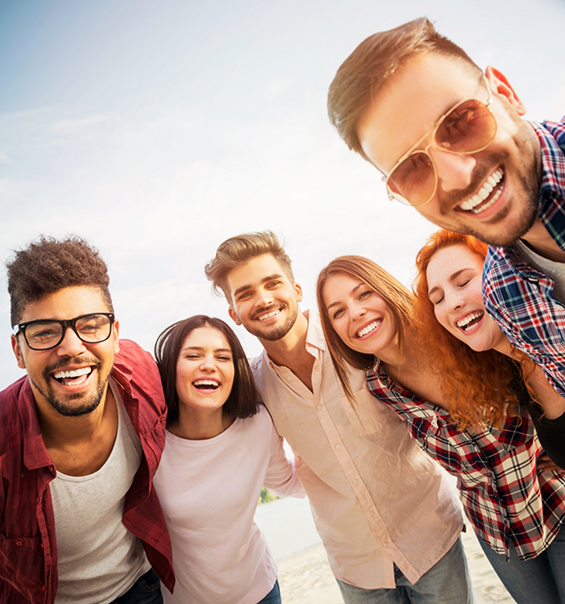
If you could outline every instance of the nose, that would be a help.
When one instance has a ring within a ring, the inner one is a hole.
[[[259,291],[256,300],[256,306],[261,307],[268,307],[273,301],[273,294],[268,290],[264,289]]]
[[[352,320],[357,320],[363,318],[366,313],[366,309],[362,306],[358,304],[354,304],[350,309],[350,315],[352,318]]]
[[[86,344],[80,339],[72,328],[68,326],[65,331],[63,338],[57,348],[57,353],[61,356],[66,356],[73,357],[78,355],[86,350]]]
[[[472,154],[465,155],[450,153],[433,145],[427,150],[434,162],[436,169],[438,181],[438,188],[445,192],[449,192],[455,190],[462,190],[468,187],[473,181],[473,174],[477,164],[477,160]]]
[[[214,361],[214,357],[211,355],[205,355],[202,359],[200,366],[200,370],[208,372],[213,372],[217,369],[216,368]]]
[[[447,307],[452,312],[456,311],[460,311],[465,305],[464,298],[457,290],[450,290],[444,294],[446,299]]]

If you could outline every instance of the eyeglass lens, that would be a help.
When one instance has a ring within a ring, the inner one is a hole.
[[[492,140],[496,132],[496,120],[487,106],[476,99],[471,99],[454,107],[444,118],[434,133],[434,142],[440,148],[453,153],[473,153],[486,147]],[[421,205],[427,202],[434,193],[436,185],[436,171],[431,158],[426,150],[417,150],[412,153],[399,164],[388,177],[387,184],[392,193],[396,193],[414,205]]]
[[[54,321],[36,321],[26,326],[25,331],[25,336],[29,346],[36,349],[47,349],[57,345],[63,338],[63,332],[64,328],[62,322]],[[96,343],[101,342],[108,338],[111,332],[112,323],[109,317],[102,314],[91,314],[76,319],[70,323],[81,340],[88,343]]]

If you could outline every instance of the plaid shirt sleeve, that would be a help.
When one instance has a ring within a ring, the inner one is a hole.
[[[483,296],[486,310],[496,321],[514,346],[528,354],[545,372],[549,380],[560,394],[565,397],[565,306],[552,296],[554,283],[549,277],[532,268],[524,262],[513,247],[491,247],[487,256],[483,276]],[[565,125],[545,121],[543,125],[532,124],[540,140],[542,161],[542,180],[540,190],[538,216],[556,243],[565,252]]]
[[[514,546],[521,560],[533,558],[546,549],[557,533],[565,516],[565,473],[538,472],[536,462],[541,450],[531,418],[523,407],[520,422],[515,418],[507,418],[500,432],[490,425],[472,432],[458,430],[447,411],[420,399],[393,381],[378,363],[367,375],[368,390],[377,398],[392,408],[404,422],[411,435],[425,451],[457,479],[461,500],[468,518],[479,537],[498,553],[508,556],[510,547]]]

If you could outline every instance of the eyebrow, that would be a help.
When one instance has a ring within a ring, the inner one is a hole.
[[[449,276],[448,281],[451,282],[458,278],[463,272],[470,270],[472,270],[472,267],[466,267],[456,271]],[[436,291],[442,288],[438,287],[440,286],[434,286],[434,287],[428,290],[428,296],[429,296]]]
[[[186,350],[195,350],[199,351],[204,350],[204,346],[186,346],[181,349],[181,352],[184,352]],[[213,352],[227,352],[232,353],[232,352],[230,348],[218,348],[213,350],[215,351]]]
[[[356,291],[361,287],[367,285],[363,282],[359,282],[350,292],[350,294],[355,294]],[[327,312],[328,311],[333,307],[338,305],[342,302],[338,301],[335,301],[337,302],[333,302],[326,307]]]
[[[252,284],[247,284],[245,285],[240,287],[235,290],[232,295],[235,298],[238,294],[242,293],[242,292],[252,288]],[[260,282],[262,284],[274,279],[278,279],[282,278],[282,274],[275,274],[264,277]]]

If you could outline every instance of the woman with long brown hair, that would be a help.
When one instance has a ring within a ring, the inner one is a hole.
[[[176,581],[174,593],[163,590],[165,604],[184,604],[188,602],[203,604],[281,604],[277,568],[263,535],[252,519],[263,485],[282,495],[304,496],[296,477],[292,463],[285,456],[281,440],[266,409],[262,404],[244,351],[234,331],[221,319],[198,315],[171,325],[161,333],[154,347],[168,409],[166,443],[154,482],[164,513],[171,538]]]
[[[558,534],[565,515],[565,474],[545,470],[537,461],[543,451],[535,435],[533,423],[522,402],[529,396],[513,360],[494,351],[481,353],[487,361],[480,367],[468,358],[467,351],[478,355],[462,344],[459,351],[445,350],[459,371],[457,388],[445,387],[444,373],[426,342],[411,292],[375,263],[360,256],[343,256],[333,261],[319,274],[317,292],[323,328],[334,363],[346,393],[350,394],[347,375],[347,365],[367,370],[368,387],[374,396],[397,413],[420,446],[457,478],[463,505],[485,551],[497,557],[492,565],[518,604],[565,602],[565,573],[563,564],[551,567],[563,550]]]

